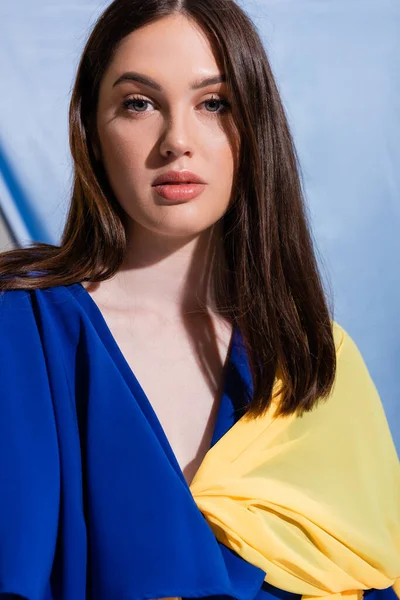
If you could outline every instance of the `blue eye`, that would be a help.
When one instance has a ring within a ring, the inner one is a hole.
[[[209,112],[213,112],[220,113],[225,112],[230,108],[230,104],[227,100],[221,99],[217,97],[213,97],[209,99],[208,99],[203,102],[203,104],[212,103],[216,103],[222,106],[222,110],[218,111],[206,111]]]
[[[128,110],[132,110],[130,105],[133,105],[137,103],[149,104],[151,102],[140,97],[132,97],[125,100],[124,99],[123,106]],[[138,110],[140,111],[133,110],[133,112],[144,112],[146,111]]]

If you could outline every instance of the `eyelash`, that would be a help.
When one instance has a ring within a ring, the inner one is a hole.
[[[122,104],[124,109],[131,113],[138,114],[148,112],[146,111],[136,111],[129,108],[130,104],[137,101],[141,101],[149,104],[153,103],[149,100],[137,95],[125,99]],[[208,102],[217,101],[223,106],[223,110],[219,111],[206,111],[211,114],[218,115],[222,114],[228,111],[231,107],[230,103],[227,100],[212,96],[212,97],[204,101],[203,101],[202,105]]]

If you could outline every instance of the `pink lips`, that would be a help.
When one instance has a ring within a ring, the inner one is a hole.
[[[206,187],[205,184],[188,183],[183,183],[179,184],[164,184],[155,186],[155,189],[158,194],[165,199],[171,201],[182,201],[189,200],[198,196],[204,189]]]
[[[165,199],[171,201],[182,201],[189,200],[199,195],[204,189],[206,184],[199,176],[192,172],[187,170],[181,171],[168,171],[158,176],[153,182],[153,186],[158,194]]]
[[[179,171],[169,170],[164,173],[160,174],[153,182],[153,186],[166,183],[195,183],[204,184],[207,183],[203,180],[196,174],[188,170],[183,170]]]

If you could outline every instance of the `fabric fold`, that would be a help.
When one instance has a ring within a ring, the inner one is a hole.
[[[211,447],[189,488],[154,410],[114,339],[98,307],[81,284],[29,291],[19,290],[0,293],[0,595],[17,594],[28,600],[146,600],[153,598],[206,598],[216,600],[299,600],[299,594],[316,598],[344,592],[345,586],[358,592],[363,586],[370,600],[394,600],[372,587],[389,587],[398,576],[399,526],[399,474],[383,411],[361,359],[350,340],[336,325],[335,332],[345,340],[339,356],[339,377],[331,400],[301,419],[275,419],[270,415],[252,421],[240,416],[246,389],[251,388],[251,377],[239,334],[234,339],[227,370],[227,378]],[[337,567],[343,590],[331,579]],[[333,482],[332,472],[340,476]]]
[[[30,600],[51,600],[50,579],[56,548],[60,503],[60,461],[56,423],[41,339],[37,330],[32,306],[27,293],[9,292],[7,296],[0,296],[0,529],[0,594],[17,594]]]
[[[98,309],[83,287],[76,286],[31,291],[19,290],[0,294],[0,482],[0,594],[17,594],[28,600],[140,600],[162,597],[218,597],[254,600],[265,578],[264,572],[219,543],[196,505],[163,430],[147,398],[125,360]]]
[[[379,396],[356,344],[338,324],[333,323],[337,353],[337,373],[334,387],[328,399],[312,411],[299,418],[295,416],[274,418],[279,392],[266,416],[251,420],[244,417],[208,452],[191,485],[193,497],[212,528],[218,540],[236,551],[241,557],[264,570],[268,582],[277,587],[302,595],[304,599],[337,600],[344,598],[359,600],[362,590],[392,588],[398,593],[400,571],[400,465],[394,444]],[[277,380],[275,391],[281,385]]]

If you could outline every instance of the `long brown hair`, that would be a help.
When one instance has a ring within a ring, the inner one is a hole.
[[[70,146],[74,163],[74,178],[71,202],[60,246],[36,242],[25,248],[3,252],[0,256],[0,289],[35,289],[87,281],[97,282],[113,277],[122,263],[126,246],[124,215],[93,152],[94,122],[100,82],[118,44],[126,35],[152,21],[178,12],[197,23],[206,34],[221,59],[232,100],[233,116],[240,135],[240,155],[237,166],[234,200],[223,218],[222,229],[226,263],[224,305],[243,336],[253,380],[254,390],[248,413],[255,416],[261,414],[270,406],[276,374],[280,373],[282,385],[277,415],[301,414],[312,409],[320,399],[328,397],[334,382],[336,366],[336,357],[332,326],[333,316],[318,268],[301,185],[299,163],[286,116],[268,59],[256,28],[250,19],[233,0],[115,0],[98,19],[84,49],[78,69],[70,106]]]

